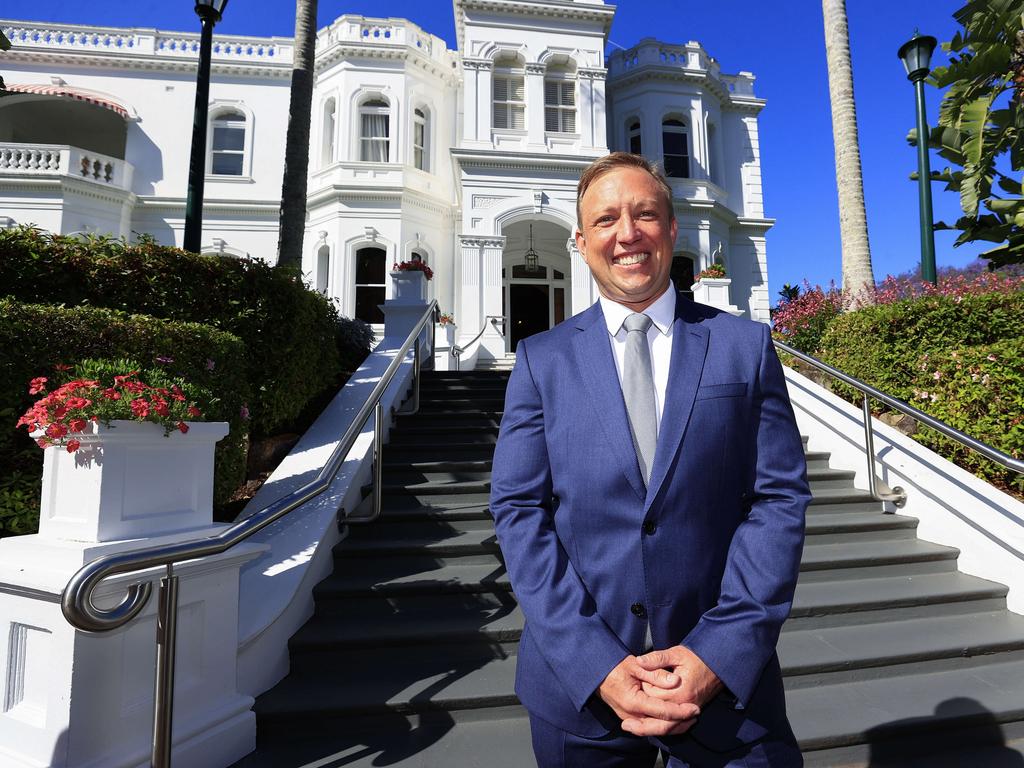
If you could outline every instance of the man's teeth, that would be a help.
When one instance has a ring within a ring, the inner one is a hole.
[[[629,254],[615,258],[615,263],[625,266],[633,265],[641,263],[645,261],[649,258],[649,253],[643,253]]]

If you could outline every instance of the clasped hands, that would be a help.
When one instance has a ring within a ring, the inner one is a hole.
[[[621,720],[623,730],[638,736],[661,736],[682,734],[692,727],[703,706],[722,690],[723,685],[716,675],[695,653],[683,646],[674,646],[666,649],[653,651],[638,657],[630,655],[612,669],[598,689],[599,694]]]

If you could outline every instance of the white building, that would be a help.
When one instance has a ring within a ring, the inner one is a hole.
[[[380,322],[378,306],[389,294],[388,267],[417,253],[436,273],[428,291],[458,322],[460,342],[467,342],[486,326],[479,357],[501,357],[523,338],[591,305],[597,293],[573,241],[576,180],[588,162],[612,149],[634,150],[662,163],[670,175],[680,226],[674,275],[684,288],[715,258],[725,262],[732,280],[730,302],[755,319],[768,320],[765,232],[771,225],[762,208],[757,116],[765,102],[753,94],[753,74],[725,75],[697,42],[672,46],[648,39],[605,60],[606,37],[615,9],[602,3],[567,0],[455,0],[458,51],[406,20],[343,16],[318,33],[304,267],[310,283],[338,300],[342,314]],[[181,245],[199,34],[2,21],[0,26],[14,45],[0,60],[10,94],[0,100],[0,224],[33,223],[54,232],[147,233],[163,243]],[[274,261],[293,48],[291,39],[217,36],[214,42],[202,251]],[[508,318],[504,338],[486,322],[492,315]],[[527,269],[523,258],[531,243],[539,258],[536,270]]]

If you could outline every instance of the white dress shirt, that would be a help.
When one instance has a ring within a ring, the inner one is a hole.
[[[656,418],[659,430],[664,407],[671,356],[673,324],[675,317],[676,296],[671,284],[669,288],[652,304],[642,313],[651,318],[652,324],[646,333],[651,356],[653,381],[655,386],[656,406]],[[599,299],[611,339],[613,355],[621,388],[622,382],[627,331],[623,327],[624,320],[634,311],[602,296]]]

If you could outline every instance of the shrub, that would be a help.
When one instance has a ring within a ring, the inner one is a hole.
[[[293,274],[274,269],[260,261],[195,255],[175,248],[160,246],[146,238],[136,246],[108,238],[81,239],[54,235],[28,228],[0,231],[0,291],[22,301],[37,301],[42,290],[48,300],[71,306],[90,305],[178,321],[199,322],[235,335],[245,343],[246,354],[240,362],[250,385],[252,430],[263,435],[294,419],[312,399],[340,383],[342,369],[353,370],[369,351],[369,345],[354,347],[367,336],[361,325],[353,332],[353,321],[343,320],[326,296],[306,289]]]
[[[38,489],[32,496],[30,482],[38,486],[41,469],[41,452],[22,430],[15,430],[16,419],[30,407],[34,398],[28,393],[29,381],[38,376],[57,377],[57,365],[74,363],[84,358],[111,359],[130,357],[144,364],[165,370],[170,377],[181,377],[216,395],[220,399],[210,405],[207,419],[229,421],[232,432],[217,445],[215,475],[215,503],[223,503],[244,478],[247,423],[241,412],[250,395],[245,375],[245,347],[236,336],[200,324],[168,321],[93,307],[69,308],[26,304],[0,298],[0,349],[4,349],[5,363],[0,369],[0,416],[8,416],[0,426],[0,525],[9,532],[24,532],[25,504],[31,504],[30,514],[38,514]]]
[[[1024,291],[1001,290],[988,293],[950,290],[948,296],[932,291],[915,299],[905,299],[856,310],[834,319],[820,342],[821,359],[885,392],[910,403],[957,428],[1012,455],[1021,455],[1024,444],[1021,423],[1024,401],[1024,346],[1019,329],[1024,326]],[[915,438],[989,480],[1024,490],[1022,479],[930,430],[920,430]],[[860,402],[860,394],[838,384],[835,391],[854,402]]]
[[[772,314],[774,334],[782,341],[808,354],[814,354],[818,349],[820,340],[832,321],[839,315],[843,307],[842,295],[832,282],[827,290],[818,286],[812,287],[805,280],[803,293],[785,302],[781,302]]]

